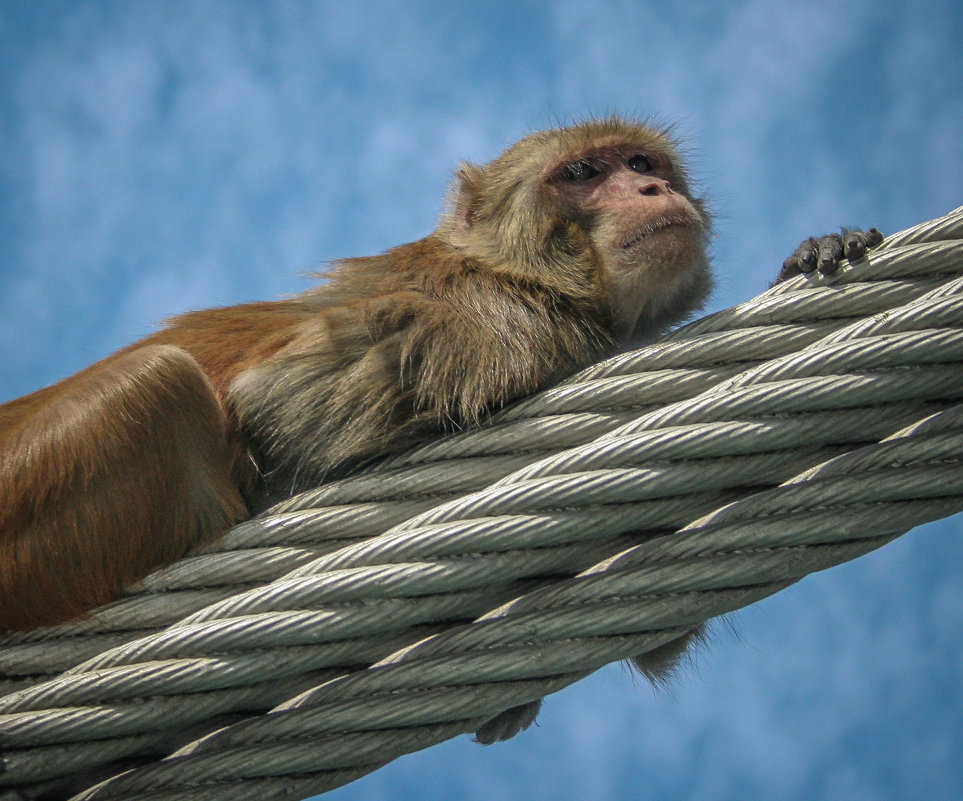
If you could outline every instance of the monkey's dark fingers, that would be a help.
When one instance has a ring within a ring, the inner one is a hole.
[[[883,240],[883,235],[874,227],[867,231],[863,231],[859,229],[848,230],[844,232],[843,240],[845,257],[851,261],[858,259],[863,257],[867,251],[879,245]]]
[[[818,268],[819,272],[825,275],[832,275],[836,273],[843,257],[844,249],[842,236],[838,234],[830,234],[819,239],[818,256]]]
[[[808,274],[816,270],[825,275],[829,276],[836,273],[843,258],[854,260],[861,258],[870,249],[880,244],[883,240],[883,236],[875,227],[865,231],[858,229],[847,230],[842,234],[832,234],[803,241],[793,254],[786,259],[776,281],[781,282],[801,273]]]
[[[818,253],[818,240],[811,238],[802,242],[792,255],[785,260],[782,269],[777,278],[777,282],[783,281],[801,273],[806,275],[816,269]]]

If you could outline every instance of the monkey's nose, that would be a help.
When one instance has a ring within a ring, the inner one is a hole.
[[[640,194],[647,196],[656,196],[662,194],[667,194],[670,190],[667,182],[659,180],[649,180],[639,188]]]

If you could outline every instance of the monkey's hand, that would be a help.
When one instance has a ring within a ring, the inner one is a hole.
[[[883,236],[875,227],[865,231],[858,229],[845,230],[840,234],[832,234],[803,241],[791,256],[786,259],[777,278],[777,283],[786,280],[799,274],[809,274],[815,270],[824,275],[829,276],[836,273],[843,258],[853,261],[862,257],[870,249],[879,245],[883,240]]]

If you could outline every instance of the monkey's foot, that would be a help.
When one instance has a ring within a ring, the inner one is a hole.
[[[530,726],[536,719],[542,704],[542,698],[535,701],[513,707],[504,711],[485,722],[477,729],[475,736],[475,741],[483,745],[488,745],[509,739]]]

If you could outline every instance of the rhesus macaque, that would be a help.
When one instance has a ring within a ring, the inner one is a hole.
[[[0,629],[22,629],[65,621],[112,599],[152,570],[211,540],[268,503],[449,430],[474,425],[490,410],[545,387],[595,360],[659,332],[699,306],[711,286],[705,246],[709,224],[702,202],[693,196],[675,144],[665,132],[614,117],[530,135],[487,166],[462,166],[450,211],[428,237],[374,256],[336,262],[321,285],[291,299],[192,312],[171,320],[166,328],[65,380],[0,407]]]
[[[530,135],[486,166],[464,165],[459,172],[450,210],[428,237],[376,256],[336,262],[319,286],[291,299],[192,312],[171,320],[167,327],[66,380],[0,407],[0,630],[24,629],[66,621],[110,600],[158,566],[173,562],[276,500],[452,429],[474,426],[488,411],[545,387],[594,361],[655,335],[699,307],[711,285],[706,249],[709,222],[702,201],[693,196],[676,145],[665,131],[613,117]]]

